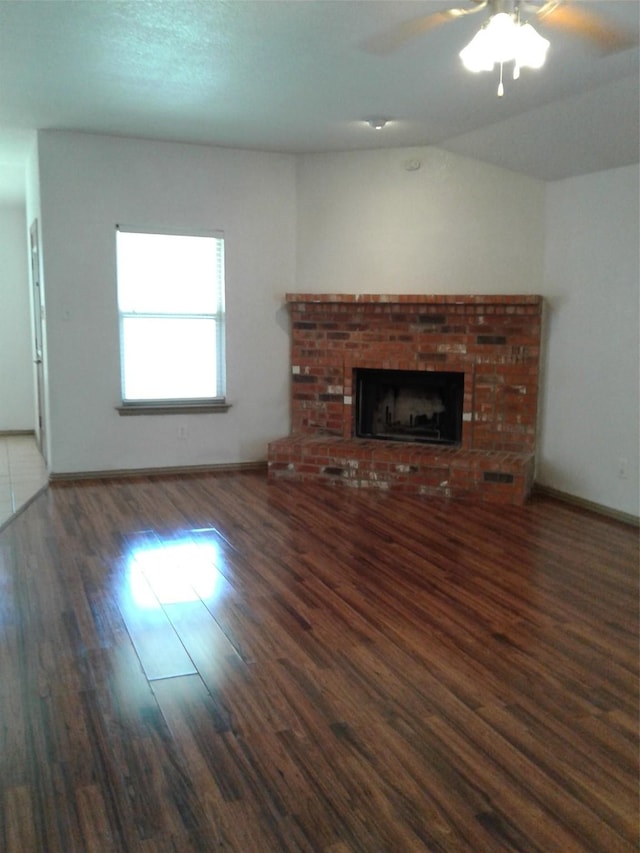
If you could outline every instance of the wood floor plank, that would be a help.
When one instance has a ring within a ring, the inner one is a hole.
[[[196,670],[181,641],[171,624],[162,604],[144,573],[135,561],[131,562],[126,561],[119,572],[116,592],[118,607],[145,672],[149,679],[173,677],[181,675],[194,674]]]
[[[2,806],[2,820],[4,843],[3,849],[8,853],[21,853],[28,850],[36,850],[38,846],[30,787],[26,786],[10,787],[5,790]]]
[[[227,851],[231,853],[417,853],[423,851],[526,851],[530,853],[631,853],[638,846],[638,537],[636,528],[539,495],[523,507],[501,507],[297,483],[269,483],[261,472],[244,471],[69,482],[48,489],[0,533],[0,850],[64,852]]]

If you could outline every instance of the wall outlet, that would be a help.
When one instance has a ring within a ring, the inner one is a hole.
[[[628,459],[621,457],[618,462],[618,477],[621,479],[627,479],[628,475]]]
[[[178,426],[177,435],[178,439],[185,440],[188,436],[188,429],[187,425],[183,425]]]

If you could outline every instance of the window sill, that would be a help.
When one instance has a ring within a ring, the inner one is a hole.
[[[124,403],[116,407],[120,416],[186,414],[200,414],[226,412],[231,408],[231,404],[223,401],[216,401],[191,402],[187,401],[169,402],[154,402]]]

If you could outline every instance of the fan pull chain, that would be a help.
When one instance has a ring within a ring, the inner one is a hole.
[[[499,83],[497,91],[497,96],[501,98],[504,94],[503,77],[503,64],[504,63],[500,62],[500,74]]]

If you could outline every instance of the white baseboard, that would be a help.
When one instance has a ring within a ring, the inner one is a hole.
[[[227,471],[252,470],[266,470],[267,461],[252,461],[254,462],[213,464],[205,465],[149,468],[100,470],[76,472],[65,472],[59,473],[53,472],[49,474],[49,482],[52,486],[58,483],[78,480],[99,479],[116,479],[132,477],[158,476],[212,473]]]
[[[636,526],[640,526],[640,517],[608,507],[604,505],[581,498],[551,487],[540,484],[536,482],[534,485],[534,492],[554,498],[562,501],[609,517],[622,522]]]

